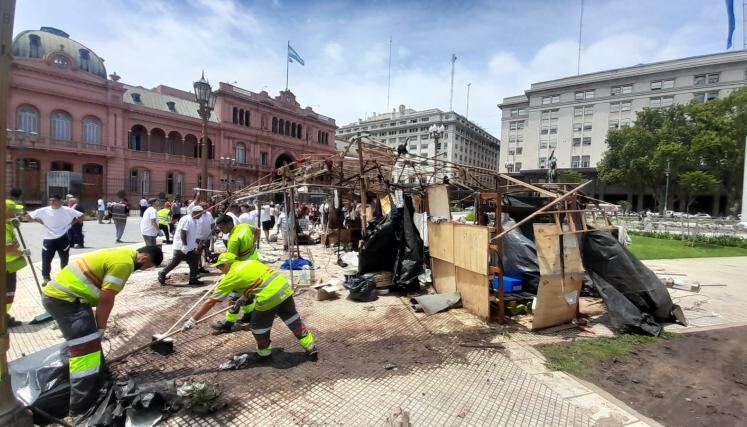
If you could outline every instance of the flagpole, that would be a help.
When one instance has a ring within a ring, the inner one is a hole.
[[[286,85],[285,90],[288,91],[289,85],[288,86],[289,66],[289,51],[290,49],[289,40],[288,40],[286,56]]]

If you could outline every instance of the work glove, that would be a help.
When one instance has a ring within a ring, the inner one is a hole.
[[[100,328],[97,330],[100,337],[100,340],[104,340],[105,338],[105,330],[104,328]]]
[[[29,257],[31,254],[31,253],[30,249],[26,248],[19,251],[21,254],[21,255],[25,257]]]
[[[196,324],[196,320],[193,318],[191,318],[185,322],[182,328],[183,331],[189,330],[193,328]]]
[[[12,225],[12,226],[16,227],[16,228],[20,226],[20,222],[18,218],[12,218],[10,221]]]

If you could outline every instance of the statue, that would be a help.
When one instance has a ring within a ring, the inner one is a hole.
[[[554,155],[554,149],[550,155],[548,160],[547,183],[554,183],[557,179],[557,161]]]

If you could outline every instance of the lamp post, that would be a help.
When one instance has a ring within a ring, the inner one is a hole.
[[[226,187],[225,189],[227,193],[230,189],[231,177],[231,173],[236,164],[236,159],[228,157],[220,157],[219,162],[222,169],[224,169],[226,178],[225,179]]]
[[[434,158],[439,159],[439,152],[441,148],[441,144],[440,141],[443,137],[445,133],[445,128],[443,124],[432,124],[429,128],[429,136],[435,140],[435,154]]]
[[[202,139],[200,145],[200,156],[201,176],[202,178],[201,187],[206,190],[208,186],[208,161],[209,151],[207,131],[208,121],[215,107],[216,99],[216,95],[212,91],[211,86],[204,76],[204,71],[200,80],[194,83],[195,101],[199,104],[198,113],[202,120]],[[208,196],[207,191],[203,191],[203,199],[207,200]]]
[[[671,171],[670,165],[670,161],[667,162],[667,167],[665,171],[666,179],[665,191],[664,204],[664,213],[666,216],[667,207],[668,209],[668,192],[670,179]]]

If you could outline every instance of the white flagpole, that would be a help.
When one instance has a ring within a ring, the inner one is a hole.
[[[584,0],[581,0],[581,9],[579,27],[579,33],[578,50],[577,73],[577,75],[580,75],[580,63],[581,59],[582,39],[583,18],[584,8]]]
[[[288,86],[289,66],[290,61],[289,58],[289,49],[290,51],[289,39],[287,44],[286,59],[286,85],[285,90],[288,91],[289,85]]]

